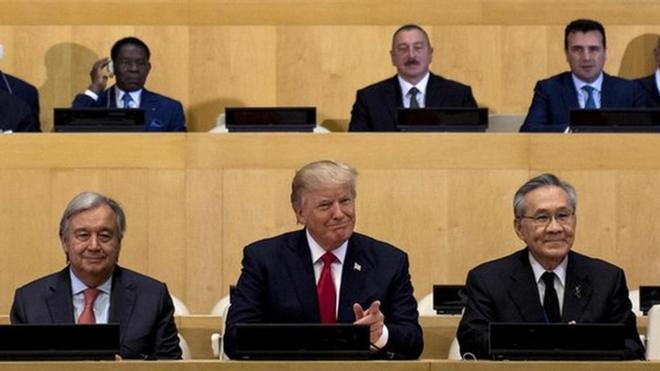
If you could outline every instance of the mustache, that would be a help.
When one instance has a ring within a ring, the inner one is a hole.
[[[410,59],[405,62],[405,66],[419,65],[419,61],[418,61],[415,59]]]

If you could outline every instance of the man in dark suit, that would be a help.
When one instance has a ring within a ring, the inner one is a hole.
[[[180,359],[182,355],[173,316],[174,308],[166,284],[117,265],[122,240],[126,227],[125,214],[116,201],[97,193],[85,192],[73,198],[65,210],[60,223],[60,239],[69,264],[61,271],[36,280],[16,290],[10,316],[12,323],[48,324],[53,323],[120,323],[120,357],[125,358],[150,359]]]
[[[644,348],[640,341],[623,270],[609,263],[570,251],[575,238],[577,196],[574,187],[551,174],[543,174],[530,180],[519,189],[514,197],[514,227],[519,238],[527,244],[526,248],[513,254],[478,266],[468,273],[466,288],[468,301],[457,332],[461,355],[470,354],[479,359],[489,359],[489,322],[553,322],[576,323],[620,323],[625,325],[626,339],[626,359],[644,359]]]
[[[24,132],[39,131],[39,125],[35,118],[31,109],[25,102],[16,96],[0,89],[0,132]]]
[[[660,36],[657,41],[657,45],[653,52],[656,62],[657,67],[655,73],[637,80],[641,84],[645,91],[648,97],[648,101],[647,105],[650,107],[660,107]]]
[[[255,242],[244,249],[242,272],[231,299],[224,340],[224,349],[229,358],[235,358],[235,342],[234,325],[241,323],[351,323],[370,325],[373,357],[417,359],[423,350],[422,330],[418,323],[418,314],[409,273],[408,256],[396,247],[354,232],[355,218],[355,181],[357,172],[347,165],[332,161],[321,161],[308,164],[298,171],[293,179],[291,200],[298,222],[306,227],[302,230]]]
[[[429,71],[429,66],[432,61],[433,51],[427,34],[420,26],[409,24],[399,28],[393,35],[392,48],[390,52],[392,63],[397,69],[397,75],[390,78],[358,90],[355,102],[352,109],[349,131],[397,131],[397,108],[449,107],[477,107],[470,87],[434,74]]]
[[[642,88],[635,82],[612,76],[603,72],[606,55],[606,37],[604,28],[598,21],[579,19],[568,24],[565,29],[564,42],[566,58],[571,70],[537,82],[534,91],[534,95],[526,118],[520,129],[521,132],[567,132],[569,128],[569,113],[570,109],[589,108],[621,108],[644,107],[647,99]]]
[[[31,131],[40,132],[39,114],[40,113],[38,91],[34,86],[24,81],[2,71],[0,71],[0,77],[3,79],[0,82],[0,91],[5,92],[18,98],[30,108],[30,112],[32,116],[30,125],[26,126],[20,126],[18,130],[14,131]]]
[[[118,41],[112,46],[110,58],[103,58],[95,62],[90,73],[91,83],[87,91],[76,96],[73,102],[73,108],[93,107],[102,108],[142,108],[145,113],[145,131],[186,131],[184,111],[180,102],[148,90],[144,86],[151,67],[149,47],[142,41],[134,37],[126,37]],[[116,77],[116,85],[106,90],[108,74],[103,71],[107,69]]]

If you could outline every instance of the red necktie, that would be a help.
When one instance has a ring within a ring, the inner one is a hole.
[[[96,298],[100,291],[95,288],[88,288],[83,291],[84,297],[84,308],[78,320],[78,324],[95,324],[96,321],[93,309],[93,305]]]
[[[317,292],[319,304],[320,316],[320,323],[336,323],[336,292],[332,275],[331,265],[337,259],[332,253],[326,252],[321,258],[323,261],[323,267],[317,285]]]

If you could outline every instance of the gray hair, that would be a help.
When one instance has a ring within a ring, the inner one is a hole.
[[[82,192],[74,197],[67,205],[60,221],[59,230],[59,236],[61,241],[65,241],[67,235],[69,230],[70,222],[72,217],[81,212],[105,205],[109,206],[114,211],[119,241],[122,240],[126,227],[126,217],[124,212],[119,204],[111,198],[96,192]]]
[[[577,195],[575,189],[568,183],[563,181],[553,174],[549,173],[544,173],[529,180],[517,190],[513,200],[513,209],[515,218],[517,219],[523,216],[526,208],[525,199],[525,195],[539,188],[549,186],[559,187],[567,193],[573,212],[576,212],[577,202]]]
[[[291,201],[294,210],[298,210],[302,206],[304,193],[333,186],[350,185],[352,197],[356,197],[356,179],[358,174],[356,170],[348,165],[337,161],[329,160],[323,160],[310,163],[304,166],[296,172],[292,182]]]

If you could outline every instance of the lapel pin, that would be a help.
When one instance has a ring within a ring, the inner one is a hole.
[[[361,271],[362,269],[361,265],[359,263],[355,262],[353,268],[356,271]]]
[[[581,285],[577,285],[575,288],[575,295],[579,300],[581,297]]]

